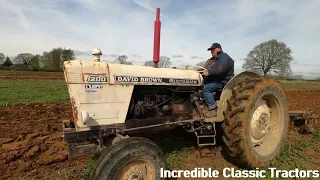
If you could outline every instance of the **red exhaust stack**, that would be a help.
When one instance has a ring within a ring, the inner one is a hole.
[[[156,11],[156,19],[154,25],[154,48],[153,57],[154,67],[157,68],[158,68],[158,64],[160,56],[160,31],[161,27],[160,14],[160,8],[157,8]]]

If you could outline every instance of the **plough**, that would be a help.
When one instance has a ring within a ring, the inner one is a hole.
[[[308,109],[303,110],[305,111],[289,111],[289,116],[293,125],[298,126],[300,126],[299,132],[303,134],[305,134],[312,133],[315,129],[314,130],[314,125],[317,124],[317,120],[318,116],[315,112]]]

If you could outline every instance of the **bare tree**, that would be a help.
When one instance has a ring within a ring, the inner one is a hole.
[[[280,76],[290,76],[292,73],[290,63],[293,59],[291,55],[292,52],[290,48],[286,46],[286,44],[282,42],[278,42],[277,40],[273,39],[268,41],[260,43],[259,45],[255,46],[253,50],[249,52],[249,53],[245,59],[242,67],[244,70],[251,71],[255,72],[262,75],[266,75],[270,73],[275,73]]]
[[[114,63],[123,64],[132,65],[132,62],[127,61],[127,58],[129,58],[125,55],[120,55],[122,56],[118,56],[115,60]]]
[[[0,64],[3,64],[5,60],[5,55],[2,53],[0,53]]]
[[[161,68],[168,68],[170,67],[172,63],[169,57],[165,56],[161,56],[160,59],[159,64],[158,62],[158,67]],[[149,66],[153,67],[154,66],[154,62],[152,61],[146,61],[144,64],[144,66]]]
[[[172,63],[169,57],[165,56],[160,56],[160,60],[158,64],[158,67],[165,68],[169,68],[170,67]]]
[[[154,66],[154,62],[152,61],[146,61],[144,64],[144,66],[148,66],[153,67]]]
[[[14,58],[16,63],[19,64],[24,64],[28,69],[30,62],[31,64],[31,60],[33,56],[33,55],[29,53],[21,53],[19,54]]]

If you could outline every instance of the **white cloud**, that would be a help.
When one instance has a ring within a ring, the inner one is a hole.
[[[318,66],[311,66],[317,63],[320,56],[317,52],[320,47],[319,42],[320,21],[316,19],[320,14],[318,10],[320,6],[320,1],[316,0],[285,0],[281,1],[261,0],[212,1],[208,0],[201,1],[145,0],[110,0],[106,1],[100,0],[70,0],[66,1],[62,0],[49,1],[45,0],[1,0],[0,7],[0,51],[9,56],[14,56],[20,52],[41,53],[56,47],[65,47],[85,52],[89,52],[94,48],[100,48],[105,55],[118,54],[126,54],[138,63],[153,59],[153,39],[155,12],[157,7],[161,8],[161,45],[160,54],[171,57],[175,55],[183,55],[183,58],[175,58],[171,59],[178,65],[199,63],[200,59],[191,59],[192,55],[209,59],[210,54],[206,50],[208,46],[215,41],[220,42],[224,50],[235,59],[237,69],[241,68],[242,60],[255,45],[274,38],[285,42],[293,51],[293,55],[298,64],[291,64],[294,71],[303,73],[318,70]],[[88,56],[79,55],[79,58],[92,58]],[[103,56],[113,61],[113,56]],[[312,64],[304,67],[300,64]],[[139,55],[140,57],[129,55]]]

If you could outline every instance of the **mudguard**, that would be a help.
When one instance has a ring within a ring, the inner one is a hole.
[[[223,112],[226,110],[227,106],[227,101],[232,95],[232,90],[237,84],[245,79],[245,78],[250,77],[260,77],[259,75],[253,72],[245,71],[237,75],[232,78],[224,87],[221,94],[220,99],[218,103],[217,120],[215,121],[220,122],[224,121],[224,117]]]

